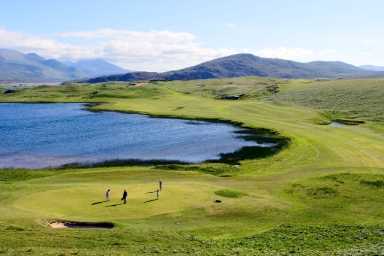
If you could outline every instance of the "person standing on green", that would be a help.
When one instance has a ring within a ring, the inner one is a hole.
[[[121,200],[125,203],[123,204],[126,204],[128,199],[128,192],[125,190],[124,189],[123,195]]]
[[[159,180],[159,189],[161,192],[163,185],[163,184],[162,180]]]
[[[111,189],[107,189],[105,193],[105,199],[106,201],[110,201],[110,197]]]

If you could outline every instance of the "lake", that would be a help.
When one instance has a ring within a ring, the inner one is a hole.
[[[33,168],[56,167],[72,163],[86,164],[117,160],[162,160],[195,163],[220,159],[220,154],[230,153],[245,147],[272,147],[273,143],[258,143],[254,141],[246,140],[239,135],[242,129],[229,124],[166,118],[153,118],[145,115],[110,112],[91,112],[84,109],[84,105],[75,103],[63,104],[36,104],[2,103],[0,107],[0,168]]]

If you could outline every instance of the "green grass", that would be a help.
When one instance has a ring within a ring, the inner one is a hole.
[[[132,87],[127,84],[71,85],[60,87],[44,86],[20,89],[14,94],[0,95],[0,102],[79,102],[100,103],[88,107],[95,111],[110,111],[133,112],[192,119],[208,119],[236,122],[248,127],[271,129],[292,140],[289,145],[278,153],[261,158],[241,161],[239,165],[216,163],[189,165],[104,166],[92,168],[68,168],[60,170],[0,170],[0,255],[187,255],[284,255],[289,254],[312,255],[373,255],[382,253],[384,237],[384,143],[383,106],[384,80],[338,80],[332,81],[282,80],[251,77],[247,78],[178,82],[160,82]],[[113,230],[53,230],[47,227],[47,220],[56,219],[85,221],[109,221],[117,224]],[[364,124],[335,128],[325,124],[334,119],[361,120]],[[122,189],[130,191],[128,205],[119,205]],[[158,201],[154,199],[159,178],[164,181],[164,188]],[[112,201],[92,204],[103,201],[103,195],[106,188],[112,188]],[[221,100],[222,96],[242,94],[241,100]],[[214,203],[219,198],[223,203]]]

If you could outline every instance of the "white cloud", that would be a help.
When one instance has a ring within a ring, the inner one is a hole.
[[[59,34],[60,38],[96,41],[99,45],[99,51],[102,57],[131,69],[140,70],[162,71],[181,68],[195,64],[232,53],[233,51],[229,49],[214,49],[203,47],[193,34],[183,32],[155,31],[143,32],[137,31],[106,29],[95,30],[97,31],[68,32]]]
[[[40,54],[46,57],[63,58],[71,57],[74,58],[83,58],[90,57],[94,56],[94,52],[90,49],[85,48],[74,45],[62,43],[57,41],[53,39],[43,37],[33,36],[15,32],[0,28],[0,48],[7,48],[19,50],[25,52],[35,52]]]
[[[236,52],[230,49],[216,49],[203,47],[193,34],[184,32],[154,31],[145,32],[124,30],[106,29],[102,29],[90,31],[67,32],[48,37],[40,37],[13,32],[5,29],[0,28],[0,48],[9,48],[19,50],[25,52],[34,52],[46,57],[69,59],[73,60],[83,58],[103,58],[117,64],[132,70],[163,71],[181,68],[219,57],[231,54]]]
[[[252,49],[211,48],[203,46],[194,34],[183,32],[159,31],[150,31],[146,32],[125,30],[103,29],[88,31],[65,32],[45,37],[19,33],[0,28],[0,48],[9,48],[27,52],[34,52],[46,57],[69,59],[73,60],[83,58],[102,58],[132,70],[164,71],[182,68],[220,57],[243,52],[247,52],[264,57],[289,59],[298,61],[327,60],[343,60],[352,62],[359,57],[361,63],[363,59],[372,59],[371,54],[361,52],[354,55],[355,59],[351,58],[347,53],[343,53],[330,49],[320,50],[286,47],[267,48],[258,50]],[[230,27],[234,24],[226,24]]]

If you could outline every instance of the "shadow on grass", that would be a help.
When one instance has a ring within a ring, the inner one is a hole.
[[[152,202],[160,200],[158,199],[152,199],[144,202],[145,203],[149,203]]]
[[[104,206],[107,207],[116,207],[124,204],[122,203],[117,203],[119,204],[115,204]]]
[[[94,202],[90,204],[92,205],[96,205],[108,202],[109,201],[105,200],[104,201]]]

